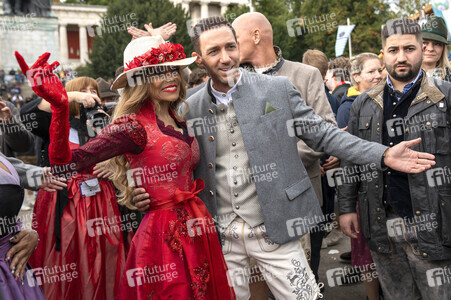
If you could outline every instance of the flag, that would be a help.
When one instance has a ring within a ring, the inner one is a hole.
[[[336,57],[343,55],[344,50],[349,37],[355,26],[356,25],[339,25],[337,33],[337,37],[335,47],[335,51]]]

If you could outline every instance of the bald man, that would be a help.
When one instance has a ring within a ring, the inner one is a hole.
[[[240,51],[240,62],[241,66],[249,71],[276,76],[286,76],[293,84],[300,93],[308,106],[312,108],[316,114],[320,116],[328,122],[336,125],[335,117],[325,94],[323,79],[318,69],[308,65],[287,60],[282,57],[282,50],[278,47],[273,45],[273,32],[271,24],[263,14],[256,12],[240,15],[232,24],[233,28],[235,29]],[[306,169],[317,196],[322,207],[322,197],[320,163],[320,159],[323,153],[315,152],[310,148],[300,139],[297,145],[299,154]],[[311,268],[318,281],[318,272],[320,252],[323,235],[322,231],[318,230],[311,234],[311,251],[309,239],[301,240],[306,255],[311,252]],[[329,160],[330,168],[339,167],[339,160],[334,158]]]

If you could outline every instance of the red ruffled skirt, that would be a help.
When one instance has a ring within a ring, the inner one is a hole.
[[[101,189],[96,195],[88,197],[81,197],[79,185],[82,181],[82,177],[79,173],[68,181],[68,202],[64,209],[61,220],[61,251],[55,251],[55,221],[57,193],[51,193],[40,190],[37,197],[33,218],[33,228],[39,232],[40,242],[29,261],[33,269],[42,268],[34,271],[35,275],[40,279],[45,297],[49,300],[71,299],[108,300],[113,299],[117,293],[121,276],[124,269],[127,252],[133,234],[131,228],[126,228],[119,223],[124,219],[119,210],[114,188],[110,181],[100,180],[99,184]],[[127,242],[126,244],[123,231],[127,232]]]
[[[179,299],[219,299],[224,300],[235,299],[233,288],[228,284],[227,275],[227,268],[212,218],[205,205],[196,195],[203,187],[203,181],[197,180],[191,192],[182,192],[177,189],[175,197],[167,201],[159,201],[158,205],[151,208],[142,221],[133,239],[122,280],[118,299],[148,300]]]

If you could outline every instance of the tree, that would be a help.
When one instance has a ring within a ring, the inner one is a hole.
[[[335,58],[335,44],[338,25],[346,25],[349,17],[351,24],[357,25],[351,35],[353,54],[364,52],[370,52],[379,53],[381,46],[380,34],[382,25],[391,18],[409,15],[417,11],[428,0],[402,0],[398,1],[382,0],[363,0],[359,1],[349,0],[253,0],[253,5],[256,11],[264,14],[272,24],[274,35],[274,44],[281,47],[284,57],[291,60],[302,61],[302,54],[309,49],[317,49],[323,51],[330,58]],[[241,8],[231,8],[226,14],[247,12]],[[349,56],[348,47],[346,47],[344,55]]]
[[[115,71],[118,67],[123,65],[123,51],[132,38],[125,28],[132,26],[144,29],[144,24],[152,22],[154,29],[168,22],[172,22],[177,24],[177,31],[169,40],[174,43],[179,43],[185,47],[185,53],[189,56],[193,50],[186,26],[186,21],[188,17],[179,4],[175,8],[173,3],[168,0],[136,0],[132,1],[126,0],[110,0],[107,12],[103,19],[101,27],[101,34],[95,37],[91,55],[90,58],[91,62],[84,67],[76,70],[81,74],[95,78],[100,77],[107,79],[114,78]]]
[[[274,44],[278,46],[282,49],[284,58],[298,60],[303,56],[299,51],[300,42],[296,39],[290,39],[288,35],[287,22],[294,17],[292,11],[292,3],[297,1],[275,0],[258,0],[252,2],[255,10],[265,15],[272,25],[273,29]],[[249,11],[249,7],[245,6],[240,7],[233,7],[228,9],[225,14],[225,17],[231,22],[240,15]]]
[[[402,17],[408,17],[418,12],[424,7],[428,5],[431,1],[429,0],[400,0],[398,1],[394,1],[394,3],[392,4],[397,11],[397,16]]]

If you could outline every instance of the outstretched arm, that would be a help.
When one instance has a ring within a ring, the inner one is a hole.
[[[414,145],[420,143],[421,139],[402,142],[391,148],[385,146],[378,143],[370,142],[360,139],[352,135],[333,126],[314,113],[312,109],[306,105],[300,94],[290,82],[286,79],[285,83],[288,90],[288,100],[293,117],[287,124],[287,129],[295,132],[296,136],[304,140],[307,145],[316,151],[322,151],[339,158],[347,160],[356,164],[368,164],[375,163],[378,169],[383,169],[382,161],[388,167],[406,173],[421,173],[435,164],[435,156],[431,154],[414,151],[408,148]]]
[[[71,151],[69,145],[69,110],[67,93],[59,80],[53,72],[54,68],[58,67],[58,61],[48,65],[47,61],[50,55],[48,52],[38,58],[37,62],[30,69],[20,54],[16,51],[16,57],[22,70],[30,80],[33,90],[39,96],[45,99],[50,103],[52,111],[52,119],[50,129],[50,136],[49,157],[52,168],[52,174],[57,177],[70,178],[77,172],[98,163],[124,153],[133,153],[138,154],[143,150],[146,143],[146,133],[144,127],[132,116],[123,117],[117,120],[112,124],[106,127],[97,137],[81,147]]]
[[[146,132],[143,126],[132,116],[127,116],[118,119],[113,123],[104,128],[100,134],[79,148],[72,150],[72,156],[71,160],[68,164],[56,166],[52,166],[52,174],[58,177],[69,178],[77,172],[104,161],[119,155],[127,153],[138,154],[142,152],[146,144],[147,138]]]
[[[16,50],[15,55],[22,71],[27,77],[31,84],[33,91],[39,96],[46,100],[51,104],[52,114],[51,124],[49,132],[50,139],[49,156],[51,164],[58,165],[62,165],[71,161],[71,153],[69,145],[69,132],[70,128],[69,121],[69,114],[68,97],[63,85],[58,78],[53,72],[55,68],[60,64],[56,61],[49,65],[47,61],[50,57],[50,53],[45,53],[39,57],[37,61],[30,67],[27,64],[22,56]]]

